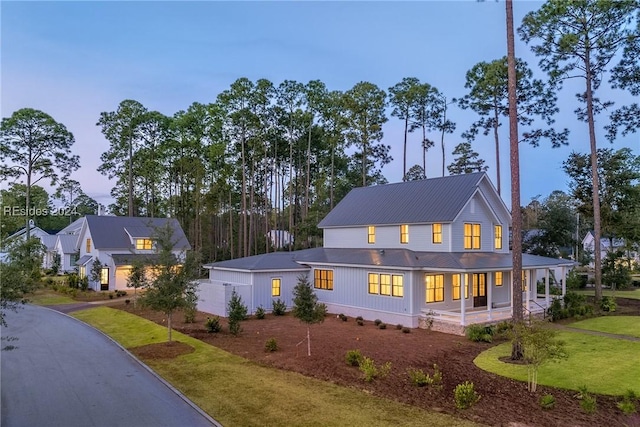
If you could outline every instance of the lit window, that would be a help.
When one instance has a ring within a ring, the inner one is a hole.
[[[314,270],[314,288],[318,289],[333,290],[333,270],[322,270],[316,269],[318,270]]]
[[[438,223],[432,225],[432,241],[435,245],[436,244],[442,243],[442,224]]]
[[[495,272],[495,285],[498,286],[502,286],[503,284],[503,273],[501,272]]]
[[[152,240],[150,239],[136,239],[135,242],[136,250],[151,250],[152,248]]]
[[[390,296],[391,294],[391,275],[387,274],[381,274],[380,277],[380,294]]]
[[[502,226],[500,225],[496,225],[495,224],[494,229],[495,249],[502,249]]]
[[[82,279],[87,276],[86,273],[86,266],[82,265],[80,266],[79,267],[79,272],[78,276],[81,280]]]
[[[281,279],[279,278],[272,278],[272,296],[280,296],[281,294]]]
[[[91,239],[89,238],[87,239],[86,240],[86,253],[90,253],[91,251]]]
[[[444,275],[425,275],[426,301],[427,303],[444,301]]]
[[[404,224],[400,226],[400,243],[405,244],[409,243],[409,236],[408,225]]]
[[[393,275],[392,278],[392,295],[398,297],[403,297],[403,276],[401,275]]]
[[[374,273],[369,273],[368,276],[368,292],[371,294],[379,294],[379,275]]]
[[[109,269],[108,267],[104,267],[101,269],[100,278],[100,284],[103,285],[108,285],[109,283]]]
[[[522,270],[522,285],[522,291],[525,292],[527,291],[527,278],[526,271]]]
[[[453,287],[452,298],[454,300],[460,300],[461,290],[461,275],[457,274],[456,274],[452,276],[452,289]],[[468,294],[468,287],[464,285],[465,295],[465,299],[468,299],[469,295]]]
[[[375,242],[375,226],[368,226],[368,243],[370,244],[374,244]]]
[[[464,249],[480,249],[480,240],[481,242],[480,234],[481,226],[478,224],[464,223]]]

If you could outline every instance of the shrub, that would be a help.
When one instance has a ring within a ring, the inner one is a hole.
[[[361,316],[357,316],[356,319],[356,321],[364,321],[363,317]]]
[[[381,329],[386,329],[387,327],[386,323],[382,322],[383,323],[378,324],[378,328]]]
[[[264,319],[265,317],[265,311],[263,307],[261,306],[260,306],[256,309],[255,316],[258,319]]]
[[[596,398],[589,393],[586,386],[582,386],[578,388],[579,392],[577,396],[580,401],[580,405],[584,412],[588,414],[593,414],[596,410]]]
[[[109,299],[113,299],[114,298],[114,294],[110,293],[109,294],[108,293]]]
[[[350,350],[346,352],[345,360],[346,358],[346,363],[351,366],[359,366],[363,358],[362,354],[361,354],[360,350]]]
[[[274,352],[278,350],[278,346],[275,338],[269,338],[265,343],[265,351],[272,352]]]
[[[474,383],[466,381],[465,382],[456,386],[454,390],[454,398],[457,409],[467,409],[469,408],[479,401],[481,396],[475,391]]]
[[[378,326],[383,322],[379,319],[375,319],[374,322],[375,325]]]
[[[411,380],[412,384],[418,387],[422,387],[428,385],[432,385],[434,381],[432,377],[427,374],[421,369],[409,369],[408,374]]]
[[[89,286],[89,281],[87,276],[86,276],[79,280],[79,286],[80,290],[85,291],[87,291]]]
[[[286,310],[287,307],[285,302],[278,298],[278,299],[273,301],[272,304],[272,313],[277,316],[281,316],[285,314]]]
[[[125,302],[126,305],[129,305],[131,301],[129,300],[131,299],[126,299]]]
[[[370,382],[377,378],[382,378],[388,375],[391,369],[391,362],[387,362],[383,365],[379,366],[380,367],[376,366],[374,360],[365,356],[360,363],[359,368],[362,373],[363,373],[363,377],[366,382]]]
[[[612,312],[616,311],[617,305],[614,297],[607,296],[603,296],[600,303],[600,309],[605,312]]]
[[[402,330],[403,326],[402,324],[397,324],[396,327],[397,330]]]
[[[207,319],[205,322],[205,327],[208,333],[217,333],[221,331],[222,327],[220,323],[220,317],[218,316],[214,316],[213,318],[207,317]]]
[[[475,342],[486,342],[491,343],[493,339],[494,330],[494,326],[473,325],[469,325],[466,330],[466,334],[468,339]]]
[[[228,304],[228,318],[229,330],[231,334],[235,336],[239,334],[242,330],[240,324],[241,321],[246,320],[248,310],[247,306],[242,303],[242,298],[238,295],[234,289]]]
[[[433,384],[439,386],[441,386],[443,377],[442,373],[439,368],[437,364],[433,364],[434,369],[434,373],[432,377],[433,379]]]
[[[629,389],[624,393],[622,401],[617,403],[618,408],[626,415],[630,415],[636,413],[637,409],[636,404],[637,396],[633,390]]]
[[[360,326],[364,326],[364,321],[360,319],[359,319],[357,320],[356,321],[357,325]]]
[[[541,397],[539,402],[541,407],[544,409],[552,409],[555,405],[556,402],[554,396],[550,394],[546,394]]]
[[[72,289],[77,289],[79,286],[79,282],[80,280],[78,275],[74,273],[67,275],[67,277],[66,282],[68,287]]]
[[[338,316],[341,320],[346,322],[348,319],[349,318],[345,315],[341,313]]]
[[[401,329],[403,333],[407,333],[407,334],[411,332],[411,329],[408,327],[402,327],[402,329]]]

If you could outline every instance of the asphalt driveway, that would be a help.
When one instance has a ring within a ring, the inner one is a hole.
[[[9,327],[2,328],[2,336],[18,337],[17,341],[3,341],[2,345],[14,345],[19,348],[1,353],[1,427],[53,426],[78,427],[103,426],[107,427],[210,426],[217,424],[185,398],[176,392],[103,334],[80,322],[52,310],[36,306],[27,305],[16,313],[8,312],[6,318]]]

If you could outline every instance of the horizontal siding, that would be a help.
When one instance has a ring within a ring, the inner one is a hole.
[[[427,251],[444,252],[449,251],[451,235],[451,228],[450,224],[442,224],[442,244],[432,244],[432,224],[409,224],[409,242],[406,244],[400,243],[400,225],[393,225],[375,226],[375,243],[371,244],[368,243],[368,228],[367,226],[324,229],[324,248],[355,248],[374,249],[378,248],[395,249],[408,249],[416,251]]]

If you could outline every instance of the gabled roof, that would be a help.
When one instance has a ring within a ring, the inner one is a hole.
[[[483,179],[489,180],[484,172],[478,172],[423,180],[356,188],[350,191],[345,198],[319,223],[318,228],[337,227],[360,225],[407,224],[442,222],[452,222],[477,190],[480,183]]]
[[[79,236],[71,234],[60,234],[56,236],[60,244],[63,253],[67,254],[68,253],[72,253],[76,252],[78,248],[77,243]]]
[[[40,237],[42,244],[48,249],[46,250],[51,250],[55,248],[56,241],[57,236],[53,235],[44,235]]]
[[[474,252],[459,252],[455,253],[441,252],[419,252],[406,249],[386,249],[314,248],[291,252],[278,252],[219,262],[205,265],[206,268],[250,271],[291,270],[299,269],[306,265],[350,266],[399,268],[429,271],[496,271],[512,269],[512,255],[508,253]],[[575,261],[523,254],[522,261],[523,268],[551,268],[559,266],[573,266]]]
[[[57,233],[58,235],[75,234],[79,234],[85,221],[85,217],[81,217],[74,221],[70,224],[61,230]]]
[[[156,218],[134,217],[108,216],[89,215],[85,217],[86,221],[86,225],[90,231],[93,245],[97,249],[109,249],[124,248],[128,249],[132,247],[131,239],[126,230],[135,230],[134,234],[140,234],[144,229],[144,236],[131,236],[134,237],[152,237],[153,230],[161,228],[169,223],[173,231],[172,241],[176,242],[174,246],[174,250],[187,250],[191,248],[189,243],[184,233],[177,220],[172,218]]]

